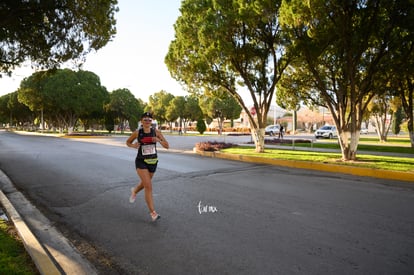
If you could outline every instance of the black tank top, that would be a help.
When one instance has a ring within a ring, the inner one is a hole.
[[[150,133],[145,133],[143,128],[138,129],[138,135],[137,139],[140,144],[140,146],[138,150],[138,153],[137,158],[146,159],[156,159],[157,157],[156,142],[152,142],[152,138],[156,136],[155,131],[152,127]]]

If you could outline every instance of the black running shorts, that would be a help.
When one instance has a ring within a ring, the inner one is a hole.
[[[148,169],[149,172],[154,173],[156,170],[157,166],[157,162],[154,164],[149,164],[144,161],[145,160],[141,158],[137,158],[136,157],[135,162],[136,169]]]

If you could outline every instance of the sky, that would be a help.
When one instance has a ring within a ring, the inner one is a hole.
[[[148,102],[149,96],[163,90],[176,96],[187,95],[180,84],[172,78],[164,62],[170,42],[174,39],[174,30],[173,26],[180,14],[179,10],[182,0],[118,0],[119,11],[116,15],[117,23],[116,22],[117,33],[111,42],[99,50],[88,55],[82,69],[93,72],[100,77],[101,83],[110,92],[116,89],[125,88],[129,89],[136,97]],[[31,75],[34,71],[30,67],[30,63],[16,69],[11,77],[3,76],[0,80],[0,96],[17,90],[22,79]]]

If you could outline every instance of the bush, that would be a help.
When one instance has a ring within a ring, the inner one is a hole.
[[[205,123],[203,119],[199,119],[197,122],[196,128],[199,133],[202,134],[206,131],[206,127]]]
[[[234,147],[238,146],[236,144],[220,142],[213,141],[215,142],[204,142],[196,143],[196,149],[200,151],[218,151],[222,149]]]
[[[105,128],[110,134],[114,129],[114,122],[115,124],[113,116],[109,113],[108,112],[105,116]]]

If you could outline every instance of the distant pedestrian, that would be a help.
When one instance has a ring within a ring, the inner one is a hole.
[[[283,125],[280,124],[279,133],[279,139],[283,139],[283,133],[284,129]]]
[[[131,188],[130,202],[134,203],[136,199],[137,193],[144,189],[145,195],[145,200],[151,216],[152,221],[158,220],[161,216],[155,211],[154,207],[152,189],[152,179],[157,167],[158,162],[156,145],[158,141],[163,147],[167,149],[169,148],[169,144],[160,131],[152,127],[152,113],[146,112],[141,117],[141,123],[142,127],[133,132],[127,140],[125,144],[129,147],[138,149],[137,155],[135,161],[136,171],[141,181],[136,186]]]

